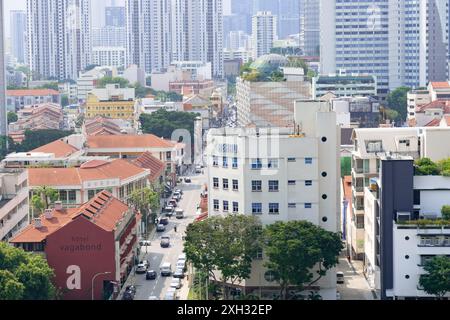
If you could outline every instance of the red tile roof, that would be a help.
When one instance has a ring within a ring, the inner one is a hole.
[[[28,169],[29,177],[29,187],[46,186],[79,186],[85,181],[112,179],[118,178],[124,180],[136,176],[145,172],[145,170],[132,163],[122,159],[117,159],[110,162],[92,161],[84,164],[82,168],[32,168]]]
[[[102,135],[121,135],[121,131],[119,126],[112,121],[111,119],[103,117],[97,117],[95,118],[90,120],[86,120],[85,126],[85,130],[87,134],[87,135],[91,136]]]
[[[441,120],[439,119],[433,119],[433,120],[426,124],[425,127],[438,127],[440,124]]]
[[[61,140],[57,140],[48,144],[33,150],[30,152],[55,153],[55,157],[60,158],[67,157],[78,151],[78,149],[67,143]]]
[[[78,208],[72,209],[65,209],[61,211],[53,210],[51,219],[46,219],[44,214],[40,216],[42,228],[37,228],[33,225],[30,225],[21,232],[10,241],[12,243],[39,243],[45,240],[51,234],[78,218],[82,216],[86,218],[92,223],[107,231],[114,231],[118,222],[123,219],[124,215],[128,212],[129,208],[126,204],[113,197],[109,192],[103,191],[88,202]]]
[[[7,96],[47,96],[57,95],[61,94],[57,91],[50,89],[28,89],[24,90],[7,90]]]
[[[113,135],[91,136],[88,137],[87,142],[89,148],[111,149],[130,148],[172,148],[173,146],[171,142],[150,134],[145,135]]]
[[[447,88],[450,89],[450,84],[447,82],[431,82],[431,86],[436,89],[443,89]]]
[[[135,160],[135,163],[141,167],[141,168],[150,169],[150,175],[149,179],[152,183],[158,181],[159,177],[163,175],[166,167],[164,163],[155,157],[153,156],[148,152],[147,152],[143,154],[139,157],[139,158]]]
[[[444,114],[450,114],[450,100],[437,100],[430,103],[422,105],[417,106],[416,108],[416,112],[422,113],[429,109],[439,109],[443,110]]]

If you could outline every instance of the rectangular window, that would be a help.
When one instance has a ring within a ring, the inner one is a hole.
[[[261,192],[262,190],[262,181],[252,181],[252,192]]]
[[[218,167],[219,163],[218,161],[218,157],[217,156],[213,156],[213,165],[214,167]]]
[[[288,158],[288,162],[296,162],[296,158]]]
[[[69,203],[76,203],[76,191],[74,190],[70,190],[72,191],[69,191],[68,195],[68,199]]]
[[[312,207],[312,203],[305,203],[305,207],[304,205],[305,209],[311,209]]]
[[[214,205],[214,211],[219,211],[220,207],[219,209],[219,200],[215,200],[213,201]]]
[[[234,157],[232,161],[232,167],[233,169],[237,169],[238,167],[238,158]]]
[[[269,203],[269,214],[274,215],[280,214],[279,213],[279,204],[277,203]]]
[[[269,192],[278,192],[279,190],[279,182],[274,180],[273,181],[269,181]]]
[[[311,158],[305,158],[305,164],[307,165],[311,165],[313,163],[313,159]]]
[[[310,180],[306,180],[305,182],[305,186],[312,186],[312,181]]]
[[[258,215],[262,214],[262,204],[260,203],[253,203],[252,206],[252,214],[256,214]]]
[[[239,211],[239,203],[237,202],[233,202],[233,213],[238,213]]]
[[[229,188],[229,180],[227,179],[223,179],[223,188],[224,190],[228,190]]]
[[[228,212],[229,210],[229,202],[227,201],[223,201],[223,210],[224,212]]]
[[[293,208],[294,210],[297,206],[296,203],[289,203],[288,206],[288,208]]]
[[[89,190],[88,193],[88,200],[90,200],[96,195],[96,191],[94,190]]]
[[[223,168],[228,168],[228,158],[227,157],[223,157]]]
[[[267,165],[268,169],[278,169],[279,167],[279,163],[278,159],[269,159]]]
[[[256,260],[263,260],[263,249],[258,249],[257,253],[256,254]]]
[[[218,189],[219,187],[219,178],[213,178],[213,185],[214,189]]]
[[[238,180],[234,180],[232,181],[233,185],[233,191],[238,191],[239,189],[239,182]]]
[[[252,165],[251,165],[253,170],[257,170],[262,169],[262,163],[261,159],[257,158],[259,159],[252,159]]]
[[[296,181],[294,180],[289,180],[288,183],[288,185],[293,186],[297,185],[296,184]]]

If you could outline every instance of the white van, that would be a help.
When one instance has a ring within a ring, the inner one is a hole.
[[[183,219],[184,217],[184,210],[182,209],[177,209],[176,212],[176,219]]]
[[[171,263],[164,263],[160,268],[160,272],[161,276],[166,277],[167,277],[171,276],[172,272],[172,267]]]

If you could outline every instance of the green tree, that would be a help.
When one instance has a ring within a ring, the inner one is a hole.
[[[120,77],[105,77],[101,79],[100,79],[97,84],[97,88],[105,88],[107,84],[119,84],[120,86],[120,88],[126,88],[130,85],[128,80]]]
[[[48,300],[55,299],[56,295],[56,291],[52,281],[54,277],[54,272],[48,265],[47,261],[41,256],[25,252],[21,249],[13,247],[4,242],[0,242],[0,300],[11,300],[15,299],[28,300]]]
[[[416,170],[415,174],[420,176],[435,175],[440,175],[440,170],[437,164],[432,161],[431,159],[427,158],[422,158],[416,161]]]
[[[450,157],[449,159],[445,159],[438,162],[437,164],[442,175],[447,177],[450,176]]]
[[[61,98],[61,105],[64,107],[68,106],[70,104],[69,97],[66,95],[62,95]]]
[[[397,121],[395,120],[399,119],[400,115],[396,110],[390,109],[385,109],[385,114],[386,118],[392,121]]]
[[[424,290],[427,294],[436,296],[438,299],[442,299],[450,290],[450,258],[446,256],[437,256],[425,263],[424,269],[426,273],[420,276],[419,284]]]
[[[261,248],[261,232],[262,228],[261,224],[257,218],[251,216],[239,215],[231,215],[224,217],[214,217],[198,223],[192,224],[188,227],[186,235],[185,250],[187,260],[191,262],[196,269],[208,274],[216,283],[221,283],[223,288],[224,298],[227,301],[229,296],[228,289],[228,283],[234,285],[250,277],[251,273],[252,261],[256,258],[258,250]],[[220,276],[214,272],[219,270]]]
[[[38,216],[40,213],[41,215],[44,209],[45,209],[45,205],[40,195],[34,194],[31,200],[31,202],[33,210],[33,218]]]
[[[37,89],[48,89],[52,90],[59,91],[58,82],[50,82],[48,83],[47,83],[41,86],[37,87]]]
[[[43,209],[47,209],[53,204],[57,201],[59,200],[59,192],[56,190],[50,187],[46,186],[41,186],[34,190],[33,191],[34,195],[38,195],[42,200],[44,207]]]
[[[287,300],[289,286],[295,286],[300,287],[301,291],[311,286],[320,280],[326,273],[330,269],[337,265],[340,252],[344,247],[342,243],[340,234],[329,232],[309,222],[303,221],[292,221],[288,222],[279,222],[267,226],[264,231],[265,244],[264,249],[269,261],[264,265],[273,273],[275,281],[279,282],[280,288],[280,296]],[[314,267],[317,271],[313,272]]]
[[[69,131],[50,129],[44,130],[34,130],[36,131],[26,130],[25,133],[25,137],[22,143],[16,146],[15,148],[17,152],[27,152],[35,149],[52,142],[67,136],[73,134],[73,131]]]
[[[135,92],[136,98],[144,98],[149,94],[151,93],[151,89],[146,87],[144,87],[140,84],[139,83],[135,83],[133,87],[135,88]]]
[[[13,123],[18,121],[18,117],[16,113],[12,112],[8,112],[7,115],[7,120],[8,124]]]
[[[155,191],[150,188],[142,188],[144,189],[135,190],[131,195],[129,200],[131,205],[133,206],[135,210],[139,211],[143,215],[143,219],[145,222],[147,227],[149,219],[149,216],[151,221],[155,220],[157,216],[156,214],[160,208],[160,197],[159,193]]]
[[[450,205],[444,205],[441,210],[442,216],[443,219],[446,220],[450,220]]]
[[[12,137],[0,136],[0,161],[4,159],[8,153],[15,151],[17,146],[11,138]],[[7,143],[8,141],[8,145]]]
[[[401,121],[405,121],[407,116],[407,94],[411,89],[408,87],[400,87],[394,90],[395,91],[390,92],[387,98],[387,102],[390,109],[397,111],[400,117]]]
[[[23,284],[14,276],[14,274],[7,270],[0,270],[0,300],[21,300],[23,297],[25,288]]]

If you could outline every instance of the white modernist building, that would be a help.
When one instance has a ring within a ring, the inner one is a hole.
[[[92,64],[100,66],[108,66],[120,68],[121,67],[125,67],[126,63],[126,51],[125,47],[118,47],[93,47],[92,58]]]
[[[327,102],[307,101],[296,101],[296,112],[295,117],[300,133],[288,128],[246,129],[211,129],[207,136],[208,186],[209,216],[225,215],[233,213],[258,216],[264,225],[271,224],[278,221],[305,220],[333,232],[338,232],[340,203],[338,197],[340,171],[339,158],[340,131],[336,124],[336,116]],[[245,287],[247,292],[261,289],[266,293],[277,289],[275,284],[267,281],[265,277],[267,270],[263,267],[264,255],[254,262],[251,278],[244,281],[241,285]],[[336,281],[335,272],[330,272],[319,284],[322,297],[333,300],[336,298]]]
[[[277,17],[273,15],[270,11],[261,11],[252,17],[252,38],[253,58],[256,59],[261,56],[269,54],[271,50],[274,46],[274,41],[278,39],[277,30]]]
[[[352,0],[348,1],[328,0],[321,0],[321,6],[327,10],[321,10],[321,73],[333,73],[340,68],[352,73],[371,73],[377,77],[379,94],[384,97],[390,90],[395,89],[403,85],[413,88],[426,86],[429,81],[448,81],[448,43],[449,29],[447,25],[449,16],[447,0],[426,0],[420,1],[398,0]]]
[[[28,64],[33,74],[33,79],[47,79],[53,76],[59,80],[76,79],[79,71],[84,70],[86,66],[90,65],[92,57],[91,34],[91,1],[87,0],[43,0],[39,1],[31,0],[27,0],[27,14]]]

